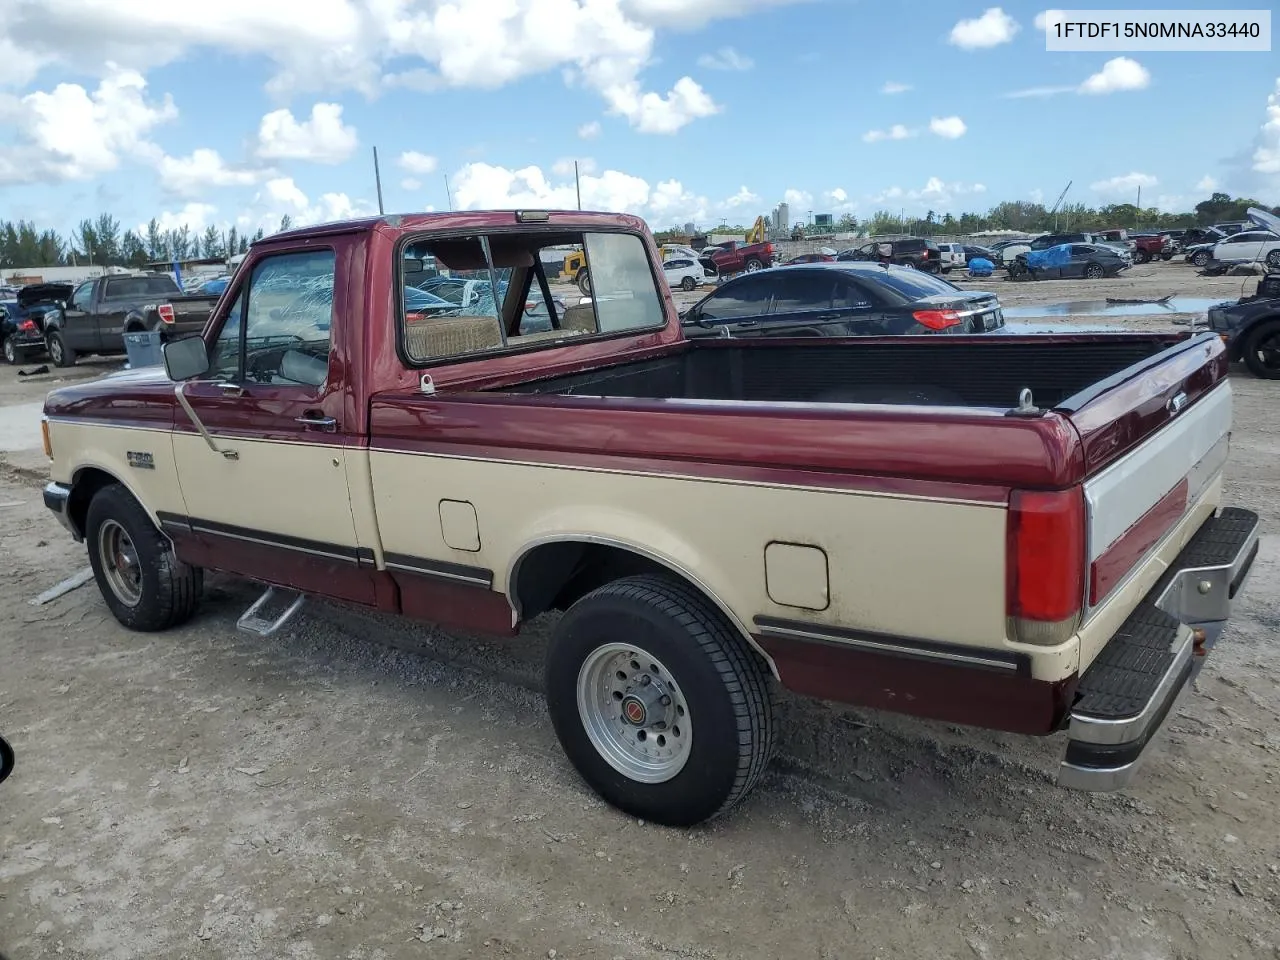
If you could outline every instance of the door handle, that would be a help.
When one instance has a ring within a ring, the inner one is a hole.
[[[218,384],[218,388],[224,397],[240,397],[244,395],[244,389],[241,384],[232,382],[224,382]]]
[[[327,416],[312,414],[308,414],[294,418],[296,422],[310,428],[318,429],[324,432],[335,432],[337,427],[337,422],[335,418]]]

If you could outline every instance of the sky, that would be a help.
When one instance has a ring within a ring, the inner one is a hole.
[[[109,3],[105,0],[0,0],[0,219],[26,219],[67,233],[80,219],[110,211],[129,229],[156,217],[162,225],[275,230],[284,214],[304,224],[378,212],[371,149],[378,148],[386,212],[577,205],[572,164],[578,162],[584,208],[640,213],[655,230],[679,224],[747,223],[786,199],[794,222],[814,212],[869,217],[880,208],[911,214],[982,211],[1005,199],[1053,202],[1070,180],[1069,203],[1135,202],[1182,211],[1217,190],[1280,204],[1280,58],[1271,53],[1046,53],[1043,25],[1054,16],[1042,4],[836,0],[236,0]]]

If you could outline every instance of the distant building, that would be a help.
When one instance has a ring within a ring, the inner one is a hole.
[[[774,231],[786,233],[790,228],[789,216],[789,205],[785,202],[781,202],[774,210],[771,215],[772,225]]]
[[[692,235],[696,233],[697,229],[695,224],[692,220],[684,224],[682,229],[685,234]]]
[[[93,265],[75,266],[7,267],[0,270],[0,283],[17,286],[23,286],[40,283],[79,283],[85,280],[109,274],[129,273],[127,269],[121,267]]]

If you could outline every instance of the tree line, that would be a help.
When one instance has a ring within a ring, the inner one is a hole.
[[[1046,232],[1086,232],[1111,228],[1155,231],[1208,225],[1219,222],[1245,220],[1248,207],[1264,208],[1280,216],[1280,206],[1270,207],[1252,198],[1233,197],[1219,191],[1187,212],[1171,213],[1127,203],[1090,207],[1084,204],[1066,204],[1053,211],[1041,203],[1014,201],[1001,202],[985,213],[967,212],[958,216],[928,211],[925,217],[904,217],[898,212],[882,210],[863,220],[846,213],[829,228],[800,223],[800,230],[807,235],[820,236],[829,233],[864,233],[870,236],[903,233],[919,236],[962,236],[990,230],[1011,230],[1032,234]],[[713,229],[711,233],[746,233],[746,226],[725,224]],[[659,243],[681,234],[678,229],[659,233]]]
[[[187,226],[163,231],[155,217],[141,230],[123,230],[119,221],[109,213],[82,220],[71,234],[65,237],[50,229],[41,230],[31,221],[0,221],[0,267],[42,267],[91,264],[139,268],[153,262],[202,258],[225,258],[246,252],[250,244],[266,235],[261,228],[252,235],[238,231],[234,226],[224,232],[211,225],[202,232],[193,231]],[[284,215],[279,230],[291,228],[291,218]]]

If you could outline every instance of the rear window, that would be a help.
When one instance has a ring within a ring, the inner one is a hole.
[[[902,297],[912,300],[944,294],[955,294],[960,289],[947,281],[929,274],[917,271],[901,271],[891,270],[866,277],[867,281],[887,287]]]
[[[914,238],[897,241],[895,245],[900,252],[918,252],[926,249],[926,242],[921,239]]]
[[[159,296],[166,296],[179,293],[176,283],[172,278],[165,276],[156,276],[152,277],[128,277],[108,279],[103,294],[105,298],[143,298]]]

